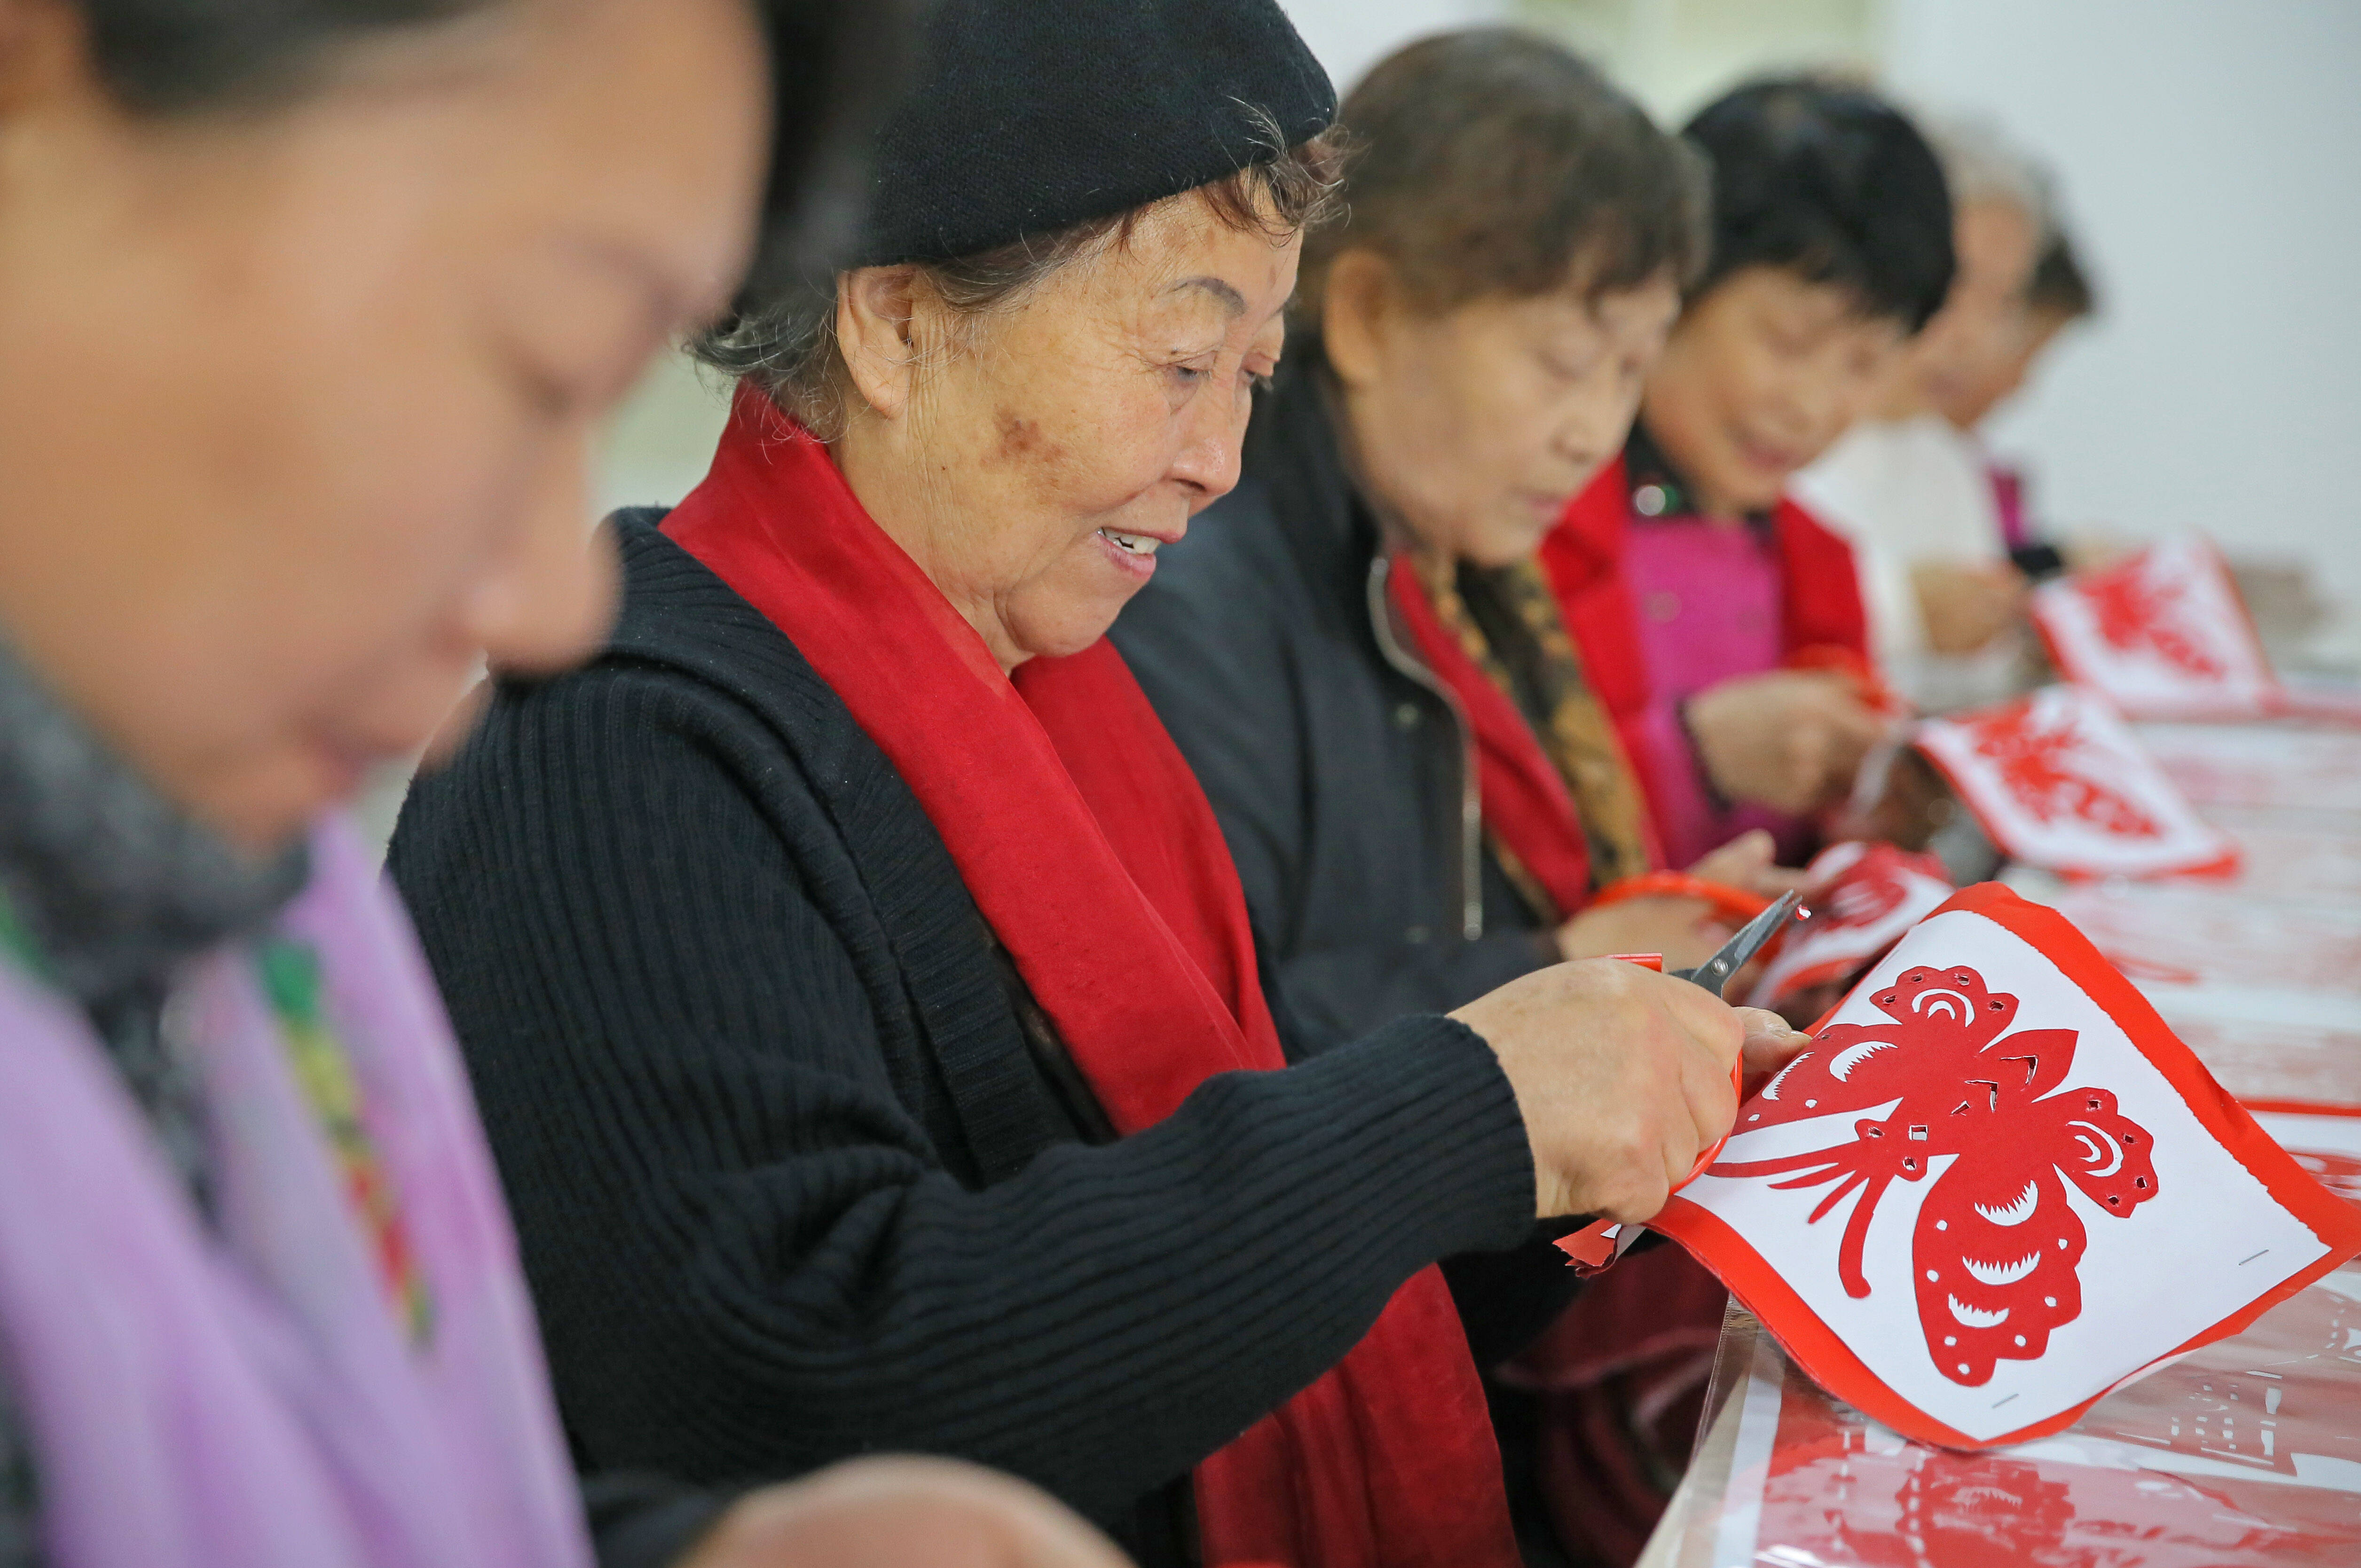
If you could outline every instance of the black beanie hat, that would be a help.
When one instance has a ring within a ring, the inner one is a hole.
[[[1334,88],[1275,0],[941,0],[927,28],[926,55],[907,97],[880,134],[861,265],[948,260],[1116,214],[1219,181],[1275,154],[1259,117],[1267,114],[1290,147],[1315,137],[1334,122]]]

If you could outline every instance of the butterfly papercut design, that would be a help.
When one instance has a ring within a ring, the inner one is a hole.
[[[1975,969],[1918,966],[1871,999],[1891,1022],[1830,1025],[1744,1109],[1740,1133],[1892,1105],[1884,1115],[1853,1120],[1850,1137],[1823,1149],[1772,1159],[1717,1163],[1709,1174],[1730,1179],[1781,1177],[1780,1190],[1835,1185],[1808,1215],[1814,1224],[1853,1196],[1839,1254],[1839,1279],[1853,1298],[1872,1294],[1862,1255],[1872,1212],[1894,1180],[1923,1181],[1948,1157],[1919,1211],[1911,1255],[1920,1322],[1933,1361],[1950,1380],[1972,1387],[1990,1380],[1998,1359],[2038,1359],[2051,1332],[2081,1314],[2080,1267],[2088,1233],[2066,1194],[2070,1181],[2104,1214],[2125,1220],[2158,1191],[2149,1135],[2101,1088],[2064,1088],[2079,1038],[2074,1029],[2031,1029],[2010,1035],[2019,999],[1991,991]]]
[[[2158,582],[2147,573],[2148,559],[2140,557],[2088,577],[2078,585],[2090,607],[2100,636],[2113,648],[2126,652],[2149,652],[2188,674],[2208,679],[2222,679],[2228,672],[2220,659],[2175,623],[2174,616],[2186,594],[2183,586]]]
[[[2083,740],[2070,712],[2047,727],[2037,721],[2032,702],[2020,702],[1965,726],[1971,743],[1978,754],[1993,762],[2008,793],[2045,827],[2063,816],[2079,817],[2114,836],[2152,839],[2163,837],[2164,827],[2132,799],[2074,765]]]

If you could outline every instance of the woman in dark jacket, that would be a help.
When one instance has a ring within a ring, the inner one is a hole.
[[[1213,802],[1287,1002],[1314,1041],[1350,1038],[1406,1014],[1443,1009],[1564,958],[1649,950],[1698,962],[1722,937],[1704,903],[1668,893],[1600,902],[1602,892],[1660,866],[1644,797],[1537,556],[1566,504],[1620,449],[1688,279],[1705,261],[1703,177],[1693,156],[1597,71],[1553,43],[1513,29],[1476,29],[1414,43],[1377,67],[1344,107],[1359,147],[1345,181],[1351,220],[1308,243],[1298,318],[1311,330],[1255,412],[1238,490],[1207,510],[1112,633]],[[1577,1483],[1594,1465],[1630,1466],[1628,1434],[1648,1429],[1619,1394],[1697,1354],[1697,1321],[1708,1354],[1724,1299],[1717,1281],[1675,1250],[1627,1260],[1559,1319],[1549,1343],[1576,1349],[1520,1376],[1554,1388],[1567,1365],[1615,1367],[1613,1388],[1589,1378],[1546,1403],[1496,1377],[1491,1398],[1519,1500],[1543,1501],[1574,1555],[1613,1557],[1627,1521]],[[1777,887],[1766,835],[1752,835],[1708,858],[1696,872],[1759,894]],[[1686,1439],[1642,1437],[1680,1464]],[[1520,1522],[1547,1531],[1537,1505]]]
[[[1316,1038],[1347,1038],[1408,1012],[1447,1008],[1563,958],[1651,950],[1697,962],[1721,938],[1699,901],[1662,895],[1592,907],[1597,890],[1656,868],[1653,833],[1630,765],[1550,599],[1536,555],[1565,504],[1619,451],[1690,271],[1703,264],[1703,173],[1690,154],[1597,71],[1553,43],[1513,29],[1477,29],[1413,44],[1377,67],[1345,105],[1360,149],[1347,175],[1350,221],[1309,242],[1297,319],[1309,331],[1255,415],[1239,489],[1209,510],[1113,633],[1213,801],[1289,1003]],[[1762,842],[1751,841],[1697,869],[1726,880],[1756,883],[1768,869]]]
[[[1203,797],[1102,632],[1191,514],[1231,486],[1252,383],[1275,367],[1304,220],[1322,193],[1331,91],[1271,1],[955,0],[936,14],[929,79],[884,134],[863,259],[828,296],[753,296],[708,352],[746,374],[712,476],[670,517],[623,520],[627,606],[607,656],[583,674],[500,692],[484,730],[407,807],[391,862],[450,999],[512,1201],[577,1453],[700,1478],[774,1475],[878,1446],[926,1448],[1013,1468],[1118,1529],[1148,1561],[1512,1562],[1482,1394],[1435,1260],[1526,1243],[1540,1215],[1646,1212],[1734,1111],[1726,1073],[1745,1030],[1704,993],[1620,965],[1565,966],[1444,1018],[1419,1017],[1287,1068],[1234,874]]]

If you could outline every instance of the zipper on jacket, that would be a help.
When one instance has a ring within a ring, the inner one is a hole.
[[[1460,897],[1463,939],[1471,942],[1482,939],[1485,928],[1482,892],[1482,823],[1478,762],[1473,729],[1456,695],[1398,641],[1391,626],[1389,592],[1391,560],[1381,549],[1372,561],[1366,593],[1372,627],[1382,654],[1392,668],[1438,697],[1450,714],[1461,748]]]

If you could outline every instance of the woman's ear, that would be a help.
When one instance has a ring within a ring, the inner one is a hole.
[[[1379,378],[1384,350],[1393,319],[1401,303],[1400,277],[1392,264],[1375,251],[1350,248],[1332,260],[1323,294],[1322,315],[1323,349],[1332,370],[1346,387],[1366,386]]]
[[[910,405],[921,358],[915,328],[918,291],[917,268],[906,265],[856,269],[839,277],[836,334],[850,381],[864,403],[884,419],[898,419]]]

